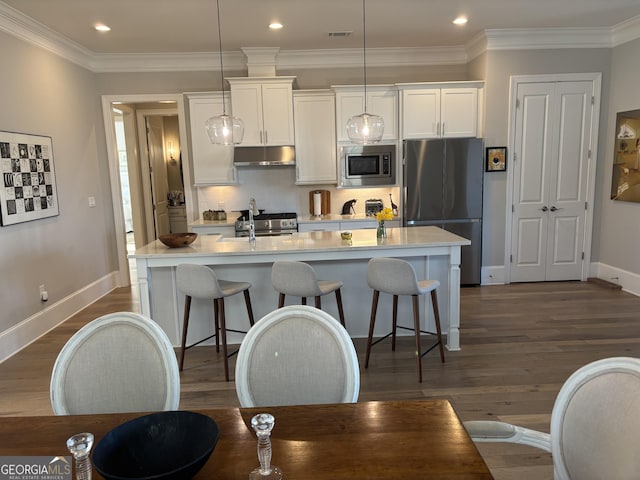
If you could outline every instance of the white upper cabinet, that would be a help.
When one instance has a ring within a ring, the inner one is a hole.
[[[396,86],[382,85],[367,86],[367,113],[382,116],[384,123],[384,129],[382,141],[395,141],[398,137],[398,92]],[[348,121],[352,116],[364,113],[365,104],[364,99],[364,86],[333,86],[336,98],[337,142],[349,142],[350,140],[347,134],[346,127]]]
[[[417,84],[402,84],[397,86],[401,92],[401,130],[403,139],[471,137],[481,136],[481,114],[482,82],[458,82],[460,83],[434,84],[425,83]]]
[[[208,118],[223,114],[223,98],[221,93],[206,93],[204,94],[187,94],[189,113],[189,124],[194,185],[198,186],[215,185],[228,185],[236,183],[236,173],[233,164],[233,146],[215,145],[211,143],[205,128],[205,123]],[[225,98],[228,102],[228,94]]]
[[[295,77],[243,77],[227,79],[231,87],[231,102],[233,115],[243,120],[245,129],[242,146],[261,146],[268,145],[275,146],[294,145],[294,124],[293,115],[292,84]]]
[[[337,172],[335,120],[335,97],[332,91],[296,91],[293,95],[295,124],[296,170],[296,184],[300,185],[309,184],[337,184]]]

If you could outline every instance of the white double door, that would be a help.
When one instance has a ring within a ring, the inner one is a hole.
[[[588,201],[592,196],[595,171],[591,157],[597,135],[597,110],[594,106],[599,100],[599,78],[594,80],[531,82],[518,83],[515,90],[517,96],[513,145],[511,238],[509,260],[511,282],[577,280],[586,278],[590,245],[592,207]]]

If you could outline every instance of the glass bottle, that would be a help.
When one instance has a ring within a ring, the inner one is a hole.
[[[260,466],[252,471],[249,476],[249,480],[278,480],[282,479],[282,472],[277,466],[271,465],[271,461],[272,451],[270,439],[270,434],[275,424],[275,420],[273,415],[266,413],[255,415],[251,420],[251,424],[258,438],[258,443],[257,450]]]
[[[75,461],[76,480],[91,480],[92,476],[92,467],[89,455],[94,442],[94,435],[91,433],[80,433],[69,438],[66,443],[67,447],[74,457]]]

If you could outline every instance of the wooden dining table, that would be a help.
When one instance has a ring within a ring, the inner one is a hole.
[[[276,418],[271,437],[273,454],[272,463],[283,471],[283,478],[292,480],[389,479],[493,479],[491,474],[452,406],[447,400],[416,400],[412,401],[379,401],[350,404],[311,405],[252,408],[224,408],[197,410],[215,420],[220,430],[220,438],[212,455],[195,479],[247,479],[249,472],[258,466],[256,436],[250,426],[251,417],[259,413],[270,413]],[[69,456],[64,442],[75,433],[88,432],[94,433],[96,444],[110,430],[131,419],[144,415],[139,413],[62,416],[8,417],[0,419],[0,456],[12,455]],[[93,478],[101,478],[95,470]]]

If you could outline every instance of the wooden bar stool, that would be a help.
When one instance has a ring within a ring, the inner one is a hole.
[[[250,326],[254,326],[254,321],[249,292],[252,285],[247,282],[237,282],[218,279],[213,270],[207,266],[186,264],[178,264],[176,271],[177,289],[186,295],[179,364],[179,370],[183,371],[184,356],[186,350],[211,338],[216,337],[216,351],[219,352],[220,340],[223,348],[225,376],[225,380],[229,382],[228,357],[234,355],[237,351],[228,354],[226,332],[247,333],[243,331],[226,328],[224,298],[243,292],[249,319]],[[212,299],[214,308],[214,333],[205,338],[186,347],[186,342],[191,302],[191,298]]]
[[[422,373],[421,358],[437,346],[439,346],[441,362],[445,362],[436,290],[440,284],[437,280],[418,280],[414,269],[411,264],[403,260],[392,258],[374,258],[369,261],[367,275],[368,284],[374,290],[366,354],[365,367],[368,368],[371,347],[392,335],[392,350],[395,351],[396,335],[396,329],[401,328],[414,331],[415,335],[416,353],[419,382],[422,382]],[[431,297],[436,328],[437,342],[428,348],[425,352],[421,353],[420,340],[420,333],[433,333],[420,330],[420,318],[418,296],[431,292]],[[393,310],[392,331],[388,334],[372,343],[374,329],[376,317],[378,300],[380,291],[393,295]],[[413,329],[397,325],[397,308],[399,295],[411,295],[413,303],[413,313],[414,325]]]
[[[279,293],[278,308],[284,307],[285,296],[290,295],[297,296],[302,298],[302,304],[306,306],[306,297],[315,297],[315,307],[321,310],[321,296],[335,292],[340,322],[345,327],[345,322],[340,289],[343,285],[342,281],[321,280],[317,280],[314,269],[309,265],[303,262],[293,261],[277,261],[273,263],[272,272],[272,284],[275,290]]]

